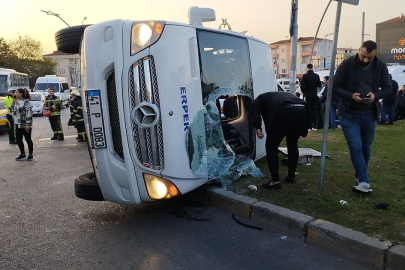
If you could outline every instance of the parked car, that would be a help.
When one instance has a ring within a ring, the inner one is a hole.
[[[7,110],[5,109],[0,109],[0,132],[8,132],[10,125],[10,124],[6,117]]]
[[[43,105],[45,101],[46,97],[44,93],[42,92],[34,92],[30,93],[31,100],[32,110],[33,115],[42,115],[43,111]]]

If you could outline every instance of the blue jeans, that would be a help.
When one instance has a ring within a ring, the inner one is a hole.
[[[374,139],[375,130],[377,122],[375,113],[364,114],[356,113],[351,113],[351,118],[342,116],[341,115],[340,120],[343,132],[350,150],[351,160],[355,170],[355,177],[359,179],[359,182],[364,182],[369,183],[368,173],[367,172],[368,164],[371,154],[371,149],[372,143]]]
[[[336,110],[338,109],[331,104],[330,107],[330,124],[332,129],[336,129],[337,128],[336,117]]]
[[[384,123],[386,122],[386,118],[387,112],[389,115],[389,122],[393,122],[395,119],[395,104],[391,105],[385,105],[383,102],[381,110],[381,122]]]

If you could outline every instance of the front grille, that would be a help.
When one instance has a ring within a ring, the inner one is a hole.
[[[115,77],[115,73],[113,72],[108,75],[107,80],[107,94],[108,98],[109,118],[110,122],[111,132],[112,141],[115,153],[122,159],[124,159],[122,141],[120,124],[118,107],[118,103],[116,90]]]
[[[156,105],[160,113],[160,103],[157,79],[154,61],[152,56],[148,56],[134,63],[129,72],[129,90],[131,113],[140,103]],[[159,170],[163,169],[164,165],[163,132],[161,118],[158,121],[154,126],[139,126],[132,118],[132,127],[135,144],[136,155],[139,161],[143,166]]]

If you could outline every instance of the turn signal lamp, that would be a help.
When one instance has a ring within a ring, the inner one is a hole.
[[[149,197],[154,200],[167,199],[180,195],[180,193],[175,185],[171,182],[170,181],[160,177],[153,175],[144,173],[143,175]]]
[[[131,35],[131,55],[133,55],[155,43],[160,37],[163,31],[164,27],[164,22],[139,22],[141,23],[136,23],[132,26]]]

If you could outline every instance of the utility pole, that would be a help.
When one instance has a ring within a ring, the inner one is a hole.
[[[330,111],[330,106],[332,95],[334,78],[335,64],[337,49],[338,38],[339,36],[340,21],[342,9],[342,4],[345,3],[353,5],[358,5],[360,0],[335,0],[337,3],[334,37],[332,54],[330,71],[329,76],[329,85],[327,95],[325,115],[324,124],[323,137],[321,159],[320,170],[318,186],[318,190],[321,191],[323,188],[324,176],[325,162],[327,142],[329,121]]]
[[[290,77],[289,92],[294,94],[296,89],[295,90],[296,69],[297,50],[298,36],[298,26],[297,22],[298,16],[298,0],[292,0],[291,11],[291,15],[290,32],[292,48],[291,57],[291,64]]]
[[[362,15],[362,37],[361,44],[365,43],[364,42],[365,30],[365,12],[363,12]]]

